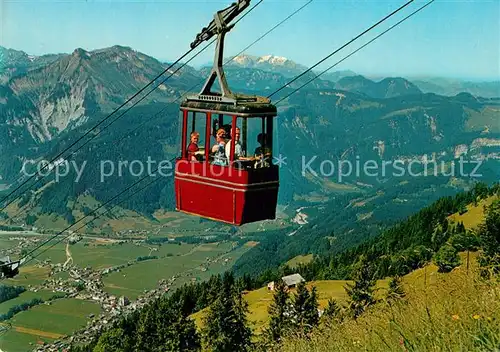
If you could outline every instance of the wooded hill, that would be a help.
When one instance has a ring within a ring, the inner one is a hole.
[[[302,273],[308,280],[349,278],[355,281],[346,288],[349,298],[347,306],[343,307],[337,302],[331,301],[323,313],[325,317],[320,320],[317,314],[317,293],[315,289],[308,290],[300,284],[291,298],[278,279],[292,269],[285,267],[269,270],[257,277],[246,275],[236,278],[230,273],[212,277],[206,282],[186,285],[129,316],[105,331],[89,346],[72,347],[72,351],[192,351],[203,350],[218,351],[242,351],[280,349],[284,340],[285,347],[300,336],[307,341],[314,336],[316,327],[327,319],[327,328],[362,318],[369,309],[377,303],[374,293],[375,279],[393,275],[386,300],[396,302],[405,295],[399,276],[427,265],[432,258],[440,272],[450,272],[460,264],[458,250],[479,250],[479,269],[484,285],[495,284],[490,279],[500,273],[500,201],[494,201],[485,212],[485,221],[477,231],[469,231],[461,224],[450,224],[447,218],[457,212],[464,212],[467,205],[498,194],[500,190],[499,184],[490,188],[478,183],[474,189],[456,196],[443,198],[373,239],[341,254],[315,258],[310,264],[300,265],[295,271]],[[271,280],[278,281],[270,311],[270,323],[258,340],[253,338],[247,322],[248,306],[241,293],[247,290],[256,288]],[[467,341],[467,346],[477,345],[479,349],[500,343],[500,332],[491,321],[485,321],[484,339],[478,342],[470,342],[466,331],[458,337]],[[194,322],[189,316],[195,312],[209,307],[203,330],[198,333]],[[403,335],[402,346],[411,351]]]

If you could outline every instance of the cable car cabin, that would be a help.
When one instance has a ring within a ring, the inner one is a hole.
[[[211,102],[185,101],[181,106],[182,146],[181,157],[177,159],[175,176],[176,208],[180,211],[236,225],[268,219],[275,219],[279,181],[279,171],[277,166],[272,164],[272,149],[273,121],[276,116],[276,107],[264,98],[256,97],[252,100],[236,105]]]
[[[225,35],[235,26],[229,23],[248,7],[250,0],[239,0],[214,15],[214,20],[198,34],[191,48],[198,46],[201,42],[210,40],[214,36],[218,36],[213,67],[200,93],[187,97],[180,107],[182,132],[180,157],[176,161],[175,178],[176,208],[180,211],[236,225],[275,218],[279,183],[278,167],[272,164],[273,119],[277,116],[277,109],[267,98],[234,94],[229,90],[223,69],[223,51]],[[221,92],[212,92],[211,88],[217,80]]]

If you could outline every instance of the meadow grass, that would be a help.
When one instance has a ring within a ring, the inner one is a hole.
[[[309,255],[299,255],[289,260],[289,261],[285,264],[291,268],[297,267],[300,264],[306,264],[310,263],[313,259],[313,255],[311,254],[307,254]]]
[[[433,264],[424,269],[420,269],[408,275],[404,280],[404,286],[407,294],[404,299],[391,303],[384,300],[373,306],[356,320],[348,318],[342,323],[322,324],[310,337],[296,336],[287,337],[280,349],[282,352],[325,351],[495,351],[500,345],[500,283],[481,280],[474,265],[467,271],[464,265],[448,274],[439,274]]]
[[[447,217],[452,221],[456,223],[463,222],[466,229],[472,229],[477,228],[479,224],[483,223],[485,216],[484,211],[484,207],[492,204],[494,200],[498,199],[498,195],[494,195],[482,200],[477,203],[477,207],[470,203],[467,207],[467,212],[461,215],[458,212]]]
[[[260,289],[244,292],[244,298],[248,305],[249,312],[247,316],[250,326],[255,334],[259,335],[268,324],[269,320],[268,309],[273,299],[274,291],[267,290],[267,286]],[[340,302],[346,302],[347,295],[344,288],[346,284],[352,282],[343,280],[323,280],[307,282],[306,286],[310,290],[313,285],[317,290],[320,309],[324,309],[328,304],[329,299],[334,299]],[[203,329],[203,319],[209,310],[205,309],[196,313],[191,316],[194,320],[199,330]],[[386,290],[388,284],[388,280],[378,280],[376,288],[376,295],[381,296]],[[295,289],[290,289],[290,296],[293,296]]]

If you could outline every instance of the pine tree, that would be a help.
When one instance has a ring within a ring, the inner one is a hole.
[[[481,244],[483,252],[479,259],[479,261],[481,268],[481,275],[488,278],[491,274],[496,275],[500,275],[500,201],[496,201],[487,209],[485,222],[480,225],[479,234]]]
[[[465,227],[463,223],[464,222],[459,222],[457,225],[455,232],[456,233],[465,233],[466,231]]]
[[[479,237],[472,231],[466,230],[465,232],[461,232],[454,234],[450,237],[449,242],[457,251],[476,251],[479,246]]]
[[[397,275],[393,277],[389,283],[389,287],[387,295],[387,299],[390,301],[397,300],[402,298],[406,295],[402,284],[402,280],[400,276]]]
[[[323,313],[322,317],[323,319],[326,323],[335,322],[339,323],[342,322],[343,318],[342,310],[339,304],[334,299],[330,298],[328,302],[328,304]]]
[[[316,326],[319,322],[318,301],[317,289],[313,286],[310,292],[309,297],[306,301],[304,309],[303,323],[306,328],[306,331],[312,327]]]
[[[146,307],[141,311],[137,326],[135,344],[135,349],[141,349],[144,351],[153,351],[158,342],[158,329],[157,322],[159,307],[159,301],[154,301],[151,305]]]
[[[183,310],[183,302],[176,301],[167,298],[154,301],[151,305],[146,307],[141,312],[137,327],[135,343],[135,350],[147,352],[159,351],[163,352],[172,351],[194,351],[199,350],[201,346],[194,321],[188,318],[186,313]],[[124,335],[129,336],[126,332]]]
[[[303,327],[307,301],[311,298],[308,290],[303,282],[302,282],[297,285],[296,291],[293,298],[293,313],[292,323],[295,328],[301,328]]]
[[[288,307],[289,295],[285,285],[281,279],[275,282],[273,300],[268,310],[268,313],[270,317],[269,327],[265,331],[266,339],[272,343],[281,341],[282,336],[288,332],[290,327],[290,316]]]
[[[362,255],[357,265],[354,277],[354,284],[347,284],[345,288],[350,300],[349,307],[350,312],[355,319],[362,314],[367,307],[375,303],[374,292],[375,281],[374,276],[365,256]]]
[[[221,289],[214,303],[210,306],[209,311],[205,319],[205,326],[203,333],[206,345],[210,351],[219,352],[246,351],[251,347],[251,339],[252,333],[247,324],[246,314],[248,311],[247,303],[242,299],[241,292],[235,291],[234,278],[230,273],[224,275]]]
[[[126,341],[127,337],[123,330],[119,328],[115,328],[107,331],[102,334],[93,350],[95,352],[119,352],[123,351],[127,349]]]
[[[438,272],[444,273],[449,272],[459,265],[460,265],[460,258],[456,249],[448,244],[444,244],[439,250],[436,254],[434,258],[434,262],[438,267]]]

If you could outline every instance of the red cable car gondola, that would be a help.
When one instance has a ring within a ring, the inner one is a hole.
[[[233,27],[227,24],[249,5],[250,0],[241,0],[216,14],[213,22],[199,34],[191,46],[196,46],[200,41],[209,40],[212,36],[217,35],[217,44],[213,69],[200,93],[186,98],[181,105],[181,155],[176,161],[175,177],[176,209],[183,212],[236,225],[269,219],[275,219],[279,182],[279,174],[278,167],[272,164],[273,121],[277,114],[277,109],[267,98],[237,94],[233,94],[228,87],[222,67],[223,61],[223,47],[225,34]],[[217,78],[221,92],[216,94],[210,90]]]

